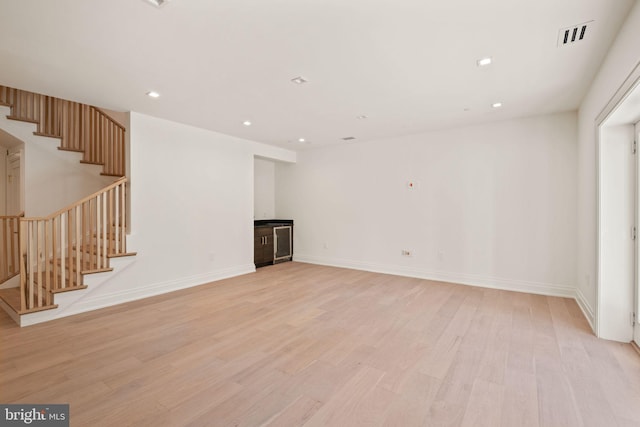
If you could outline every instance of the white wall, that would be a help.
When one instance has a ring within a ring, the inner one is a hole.
[[[36,128],[35,124],[6,119],[5,114],[0,114],[0,128],[14,138],[24,143],[21,159],[21,188],[23,209],[27,217],[46,216],[74,202],[87,196],[113,182],[116,178],[100,176],[101,166],[80,164],[82,157],[81,153],[58,150],[59,139],[32,135]],[[7,112],[9,107],[3,107]]]
[[[575,280],[576,202],[576,113],[564,113],[424,134],[301,152],[295,165],[276,165],[276,210],[279,215],[296,220],[295,258],[299,260],[464,283],[550,294],[573,296]],[[402,257],[402,249],[412,250],[413,257]],[[417,189],[406,189],[409,180],[417,182]]]
[[[275,210],[275,164],[273,161],[259,158],[255,158],[254,163],[254,219],[273,219],[276,217]]]
[[[25,216],[46,216],[95,192],[115,181],[114,177],[100,176],[101,166],[81,164],[82,154],[58,150],[59,140],[34,136],[25,142],[24,153]]]
[[[577,249],[578,253],[577,272],[578,299],[592,322],[596,303],[596,294],[597,212],[596,199],[597,195],[596,118],[640,60],[640,3],[637,1],[611,48],[581,105],[578,118],[578,231]]]
[[[295,153],[285,150],[268,148],[253,142],[185,125],[132,112],[130,116],[131,166],[131,234],[128,238],[128,249],[138,252],[132,264],[107,283],[97,287],[81,302],[82,311],[183,288],[253,271],[253,192],[254,156],[258,151],[261,155],[270,154],[279,160],[295,159]]]

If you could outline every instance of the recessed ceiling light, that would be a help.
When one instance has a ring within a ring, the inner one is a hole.
[[[151,92],[147,92],[148,97],[157,98],[161,95],[159,93],[154,91],[149,91]]]
[[[251,126],[252,124],[252,122],[248,120],[244,120],[242,124],[245,126]]]
[[[497,103],[493,103],[492,106],[494,108],[498,108],[502,107],[502,103],[500,102],[495,102]]]
[[[366,119],[369,117],[365,115],[360,115],[355,118],[360,119]]]
[[[489,65],[492,63],[492,58],[490,57],[483,57],[485,58],[478,59],[477,62],[477,66],[481,67]]]
[[[145,0],[149,3],[159,8],[169,2],[171,0]]]
[[[299,76],[292,79],[291,78],[291,82],[298,84],[303,84],[308,82],[309,81],[300,76]]]
[[[298,142],[303,143],[306,141],[305,138],[300,138],[299,137]]]

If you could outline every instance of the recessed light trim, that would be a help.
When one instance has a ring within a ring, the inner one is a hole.
[[[156,98],[160,97],[160,94],[158,92],[154,91],[149,91],[148,93],[147,91],[147,96],[148,96],[152,98]]]
[[[496,102],[492,104],[492,108],[501,108],[503,106],[502,102]]]
[[[248,120],[246,120],[241,123],[245,126],[251,126],[252,124],[252,122]]]
[[[164,5],[170,1],[171,0],[144,0],[148,3],[158,8],[162,7]]]
[[[359,115],[355,117],[358,119],[363,120],[368,118],[368,116],[366,115]]]
[[[478,67],[482,67],[490,65],[492,62],[492,58],[490,57],[485,57],[478,59],[476,62]]]
[[[307,141],[306,140],[305,138],[299,138],[298,141],[299,143],[303,143]]]
[[[308,82],[308,80],[301,76],[299,76],[292,79],[291,78],[291,82],[292,82],[296,84],[303,84]]]

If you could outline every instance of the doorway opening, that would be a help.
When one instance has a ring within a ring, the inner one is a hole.
[[[24,143],[6,132],[0,130],[0,168],[0,176],[2,176],[2,181],[0,181],[0,216],[9,216],[18,215],[24,211]]]
[[[640,65],[638,65],[611,100],[597,119],[598,195],[598,219],[596,311],[595,322],[596,335],[602,338],[624,342],[640,341],[640,331],[637,318],[640,306],[639,282],[640,278],[638,241],[640,237],[640,192],[638,165],[639,152],[638,137],[640,114]]]

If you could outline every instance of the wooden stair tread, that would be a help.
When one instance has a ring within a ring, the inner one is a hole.
[[[80,275],[85,275],[113,271],[113,267],[93,268],[86,268],[86,266],[81,265]],[[65,270],[68,276],[70,270],[71,272],[72,276],[76,271],[76,265],[74,262],[69,270],[69,264],[65,264]],[[57,265],[61,268],[61,261],[57,259]],[[61,277],[60,272],[57,276]]]
[[[87,268],[87,264],[92,265],[96,265],[95,257],[97,257],[96,253],[89,250],[81,253],[88,255],[91,261],[83,260],[80,261],[80,273],[84,275],[105,272],[113,271],[112,267],[107,266],[100,268]],[[71,260],[68,256],[64,257],[65,261],[65,271],[75,273],[77,265],[77,260],[74,256]],[[114,254],[107,254],[107,259],[121,257],[138,255],[134,252],[126,252],[128,253]],[[54,260],[50,260],[51,265],[55,262],[58,267],[62,268],[62,258],[57,258]]]
[[[128,253],[114,254],[110,254],[106,256],[109,258],[115,258],[132,256],[136,256],[137,254],[137,252],[126,252]]]
[[[75,283],[75,271],[72,271],[70,275],[69,272],[65,267],[66,272],[65,279],[65,283],[66,281],[67,285]],[[49,272],[50,283],[53,283],[54,278],[54,274],[52,270],[52,268]],[[35,273],[33,278],[35,283],[38,283],[38,275],[39,274]],[[48,274],[44,270],[41,274],[43,280],[46,279],[46,275]],[[58,282],[61,283],[61,275],[59,271],[58,274]]]
[[[115,237],[119,235],[121,231],[122,227],[122,225],[111,224],[112,225],[106,224],[108,231],[105,233],[101,232],[103,231],[97,232],[92,232],[91,235],[92,238],[95,239],[99,237],[104,239],[107,240],[115,240]],[[119,230],[114,231],[111,229],[116,228]],[[75,247],[75,243],[74,246],[72,247]]]
[[[88,249],[93,251],[98,249],[97,248],[99,247],[101,252],[104,247],[103,244],[98,245],[97,246],[95,240],[92,244],[83,246],[79,249]],[[113,239],[111,239],[105,238],[107,249],[109,249],[109,241],[110,239],[113,243]],[[75,244],[71,247],[75,250],[77,249],[76,245]],[[93,235],[94,239],[97,237]]]
[[[114,258],[132,256],[136,256],[138,252],[124,252],[126,253],[111,254],[107,254],[107,258]],[[65,256],[65,260],[67,260],[65,264],[66,269],[69,265],[69,258]],[[96,254],[88,251],[87,252],[83,252],[83,253],[91,255],[96,256]],[[71,266],[75,268],[75,257],[71,262]],[[61,262],[59,258],[57,259],[57,263],[60,267],[61,263]]]
[[[65,151],[75,152],[84,153],[84,150],[79,149],[75,149],[62,147],[58,147],[58,150]]]
[[[75,257],[70,258],[67,256],[64,257],[65,263],[65,270],[70,266],[75,270],[77,258]],[[80,252],[84,254],[83,258],[94,258],[97,256],[93,253],[88,251],[86,252]],[[93,264],[93,262],[90,262],[86,259],[83,262],[82,257],[80,261],[80,266],[83,267],[83,264]],[[56,265],[61,266],[62,264],[62,258],[56,258],[55,261]],[[53,264],[54,260],[51,260],[50,264]]]
[[[85,289],[89,286],[85,285],[79,285],[77,286],[69,286],[62,288],[54,289],[50,291],[53,294],[62,293],[77,290]]]
[[[20,303],[20,287],[15,287],[13,288],[9,288],[0,290],[0,298],[8,305],[17,313],[20,311],[21,304]]]
[[[98,269],[86,270],[82,270],[81,273],[83,275],[95,274],[98,273],[109,272],[113,271],[113,268],[109,267],[107,268]]]
[[[38,124],[39,124],[39,121],[37,120],[26,119],[18,117],[11,115],[7,115],[6,118],[10,120],[20,121],[29,123]]]
[[[14,311],[19,315],[32,313],[57,308],[59,305],[53,304],[45,306],[37,307],[27,310],[21,310],[20,295],[20,287],[16,287],[12,288],[4,289],[0,290],[0,298]]]
[[[62,135],[51,134],[42,132],[34,131],[36,132],[33,132],[34,135],[39,136],[52,138],[56,138],[61,139],[62,137]]]

